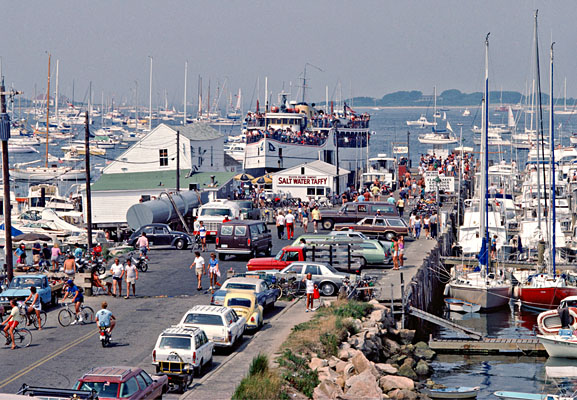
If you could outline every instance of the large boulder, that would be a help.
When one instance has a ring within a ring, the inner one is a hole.
[[[376,369],[371,363],[364,355],[363,353],[358,353],[350,360],[354,366],[357,373],[360,374],[366,371],[371,372],[377,379],[380,375]]]
[[[325,367],[328,365],[327,360],[314,357],[313,357],[309,363],[309,368],[314,371],[315,370],[319,369],[317,368]]]
[[[341,375],[346,379],[355,374],[355,368],[353,364],[349,362],[350,363],[345,363],[344,365],[339,363],[336,367],[336,370],[337,374]]]
[[[398,370],[393,366],[391,364],[381,363],[375,363],[374,365],[378,372],[382,374],[383,375],[393,375],[397,374]]]
[[[344,399],[356,399],[383,399],[383,394],[375,377],[369,370],[366,370],[362,373],[354,376],[347,379],[346,384],[347,389],[345,396],[341,397]]]
[[[417,342],[419,343],[415,344],[413,353],[415,357],[429,361],[431,360],[435,357],[436,353],[432,350],[430,348],[425,342]]]
[[[402,344],[407,344],[412,343],[413,340],[415,336],[416,332],[415,330],[404,329],[400,329],[398,332],[399,337]]]
[[[370,320],[375,322],[380,323],[384,322],[387,318],[387,314],[385,310],[383,309],[379,309],[375,310],[371,313],[369,318]]]
[[[398,375],[409,378],[415,380],[419,378],[411,366],[410,363],[403,363],[398,370]]]
[[[337,372],[336,372],[332,369],[330,367],[326,366],[327,367],[321,367],[317,369],[318,377],[320,381],[326,380],[330,380],[334,382],[336,382],[336,380],[339,376]]]
[[[395,389],[391,391],[386,394],[392,399],[399,400],[417,400],[419,396],[418,395],[417,393],[409,390],[403,389]]]
[[[331,357],[328,361],[328,366],[334,369],[336,365],[339,361],[342,361],[339,358],[332,356]]]
[[[314,390],[313,395],[313,399],[318,400],[329,400],[336,399],[338,396],[342,396],[344,393],[341,387],[336,383],[329,380],[323,380]]]
[[[389,356],[394,355],[400,352],[400,347],[398,343],[393,340],[389,338],[384,338],[383,343],[384,348],[386,352]]]
[[[426,361],[421,359],[418,362],[414,368],[415,373],[420,376],[426,376],[430,374],[431,373],[431,369],[429,365]]]
[[[399,376],[385,375],[379,379],[379,384],[382,390],[386,393],[390,391],[395,389],[399,389],[414,390],[415,386],[413,380],[406,377]]]

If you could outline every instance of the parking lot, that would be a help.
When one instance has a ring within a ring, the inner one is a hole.
[[[158,335],[166,328],[178,322],[187,309],[197,304],[209,304],[210,298],[208,291],[197,291],[195,274],[189,267],[194,257],[191,250],[151,249],[148,273],[141,273],[137,285],[137,298],[126,299],[100,295],[86,298],[86,304],[98,310],[102,301],[106,300],[118,321],[112,337],[112,347],[101,348],[95,324],[61,327],[57,321],[58,308],[48,310],[48,322],[43,332],[32,328],[33,342],[29,348],[11,350],[9,346],[0,346],[0,368],[0,392],[15,393],[23,383],[40,386],[70,388],[84,371],[96,366],[115,365],[138,366],[153,374],[155,369],[151,366],[151,354]],[[226,270],[241,272],[246,271],[246,259],[230,257],[225,261],[220,261],[221,282],[225,280]],[[267,329],[267,322],[285,308],[288,303],[278,302],[273,310],[265,311],[265,324],[263,329]],[[277,240],[273,225],[273,254],[291,242],[287,240]],[[220,351],[215,354],[213,368],[217,368],[230,354]],[[249,334],[234,351],[241,351],[253,337]],[[209,244],[208,251],[202,254],[206,261],[215,244]],[[208,277],[204,276],[203,288],[209,288]],[[297,235],[303,232],[297,227]],[[371,273],[379,272],[376,268]]]

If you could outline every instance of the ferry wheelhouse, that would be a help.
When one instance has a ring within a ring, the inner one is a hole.
[[[337,164],[350,171],[356,171],[366,164],[368,147],[370,139],[369,123],[370,119],[369,114],[358,114],[346,105],[340,113],[333,110],[329,113],[306,103],[288,102],[285,94],[281,94],[280,107],[274,106],[264,112],[259,112],[257,103],[257,112],[249,112],[245,120],[246,147],[243,163],[244,170],[255,176],[296,166],[308,162],[319,160],[335,165]]]

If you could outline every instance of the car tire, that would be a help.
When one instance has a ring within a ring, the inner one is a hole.
[[[174,244],[175,248],[178,250],[182,250],[186,248],[186,247],[185,243],[183,239],[177,239]]]
[[[325,282],[320,285],[319,289],[322,295],[325,296],[333,296],[337,291],[337,289],[335,285],[331,283]]]
[[[334,221],[331,219],[324,219],[326,220],[322,220],[321,224],[322,224],[323,229],[328,230],[332,230],[334,226]]]
[[[257,258],[257,251],[256,249],[252,249],[250,255],[249,254],[249,259]]]
[[[359,257],[359,261],[360,263],[361,269],[365,268],[367,265],[367,261],[365,257]]]
[[[226,254],[220,253],[218,253],[218,257],[220,261],[225,261],[226,257]]]
[[[265,254],[268,258],[269,257],[272,255],[272,244],[269,244],[266,251],[265,250]]]
[[[393,232],[386,232],[384,236],[386,241],[393,241],[391,240],[395,237],[395,233]]]

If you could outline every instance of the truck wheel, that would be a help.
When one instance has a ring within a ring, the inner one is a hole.
[[[328,230],[332,230],[332,229],[334,225],[334,221],[331,219],[327,219],[322,221],[322,225],[323,229]]]
[[[182,250],[186,248],[184,240],[180,239],[177,239],[174,245],[177,250]]]

